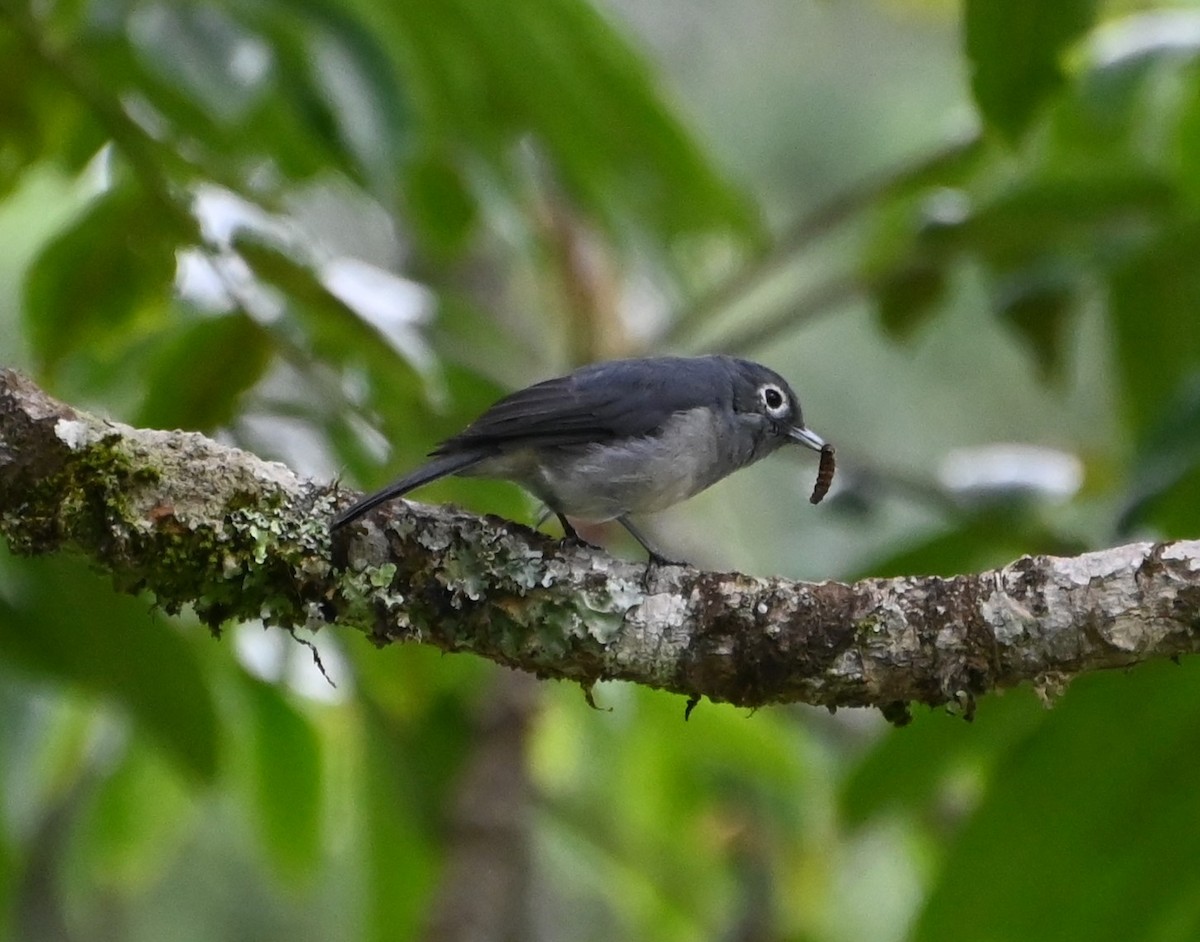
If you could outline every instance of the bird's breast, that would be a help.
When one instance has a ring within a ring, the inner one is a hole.
[[[675,414],[662,429],[651,435],[601,443],[517,449],[487,461],[477,469],[478,473],[515,481],[561,513],[587,520],[608,520],[628,513],[636,514],[657,512],[691,497],[747,462],[728,449],[728,436],[711,410],[699,409]]]

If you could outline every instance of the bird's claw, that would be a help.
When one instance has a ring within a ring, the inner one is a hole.
[[[576,533],[572,532],[571,534],[566,535],[560,539],[559,545],[568,548],[575,548],[601,552],[603,551],[603,547],[585,540]]]

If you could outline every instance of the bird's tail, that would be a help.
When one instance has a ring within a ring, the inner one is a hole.
[[[464,470],[482,461],[488,455],[478,452],[461,452],[436,457],[407,475],[378,491],[366,496],[334,516],[330,524],[330,530],[336,530],[362,516],[380,504],[403,495],[413,489],[441,478]]]

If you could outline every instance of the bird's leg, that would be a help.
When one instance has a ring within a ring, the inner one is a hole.
[[[564,533],[563,542],[571,542],[583,547],[598,549],[595,545],[582,539],[569,521],[566,516],[543,503],[541,512],[535,522],[535,528],[541,528],[552,516],[558,519]]]
[[[669,559],[657,551],[654,547],[631,521],[627,515],[621,515],[616,519],[648,553],[650,565],[657,566],[671,565],[678,566],[689,566],[686,562]]]
[[[583,542],[574,528],[566,516],[558,512],[554,512],[564,532],[565,538],[571,540],[578,542]]]
[[[601,549],[601,548],[583,539],[574,528],[565,515],[557,511],[552,511],[559,521],[564,532],[564,541],[573,543],[579,546],[592,549]]]

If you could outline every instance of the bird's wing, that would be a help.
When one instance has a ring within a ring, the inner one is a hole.
[[[482,448],[497,449],[582,443],[655,433],[672,414],[715,402],[730,395],[724,374],[704,359],[678,358],[645,358],[593,364],[566,376],[548,380],[519,391],[500,400],[463,431],[441,443],[432,454],[441,455]]]

